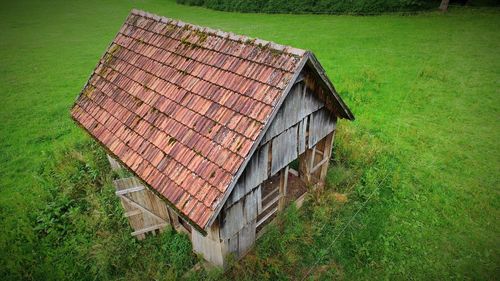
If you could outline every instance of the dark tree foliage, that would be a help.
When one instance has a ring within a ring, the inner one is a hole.
[[[226,11],[252,12],[275,13],[316,13],[320,14],[324,13],[331,14],[377,14],[389,12],[412,12],[431,8],[435,8],[439,6],[439,0],[358,0],[354,1],[350,0],[177,0],[177,3],[189,5],[204,6],[212,9]]]

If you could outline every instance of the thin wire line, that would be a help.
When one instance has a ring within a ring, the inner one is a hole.
[[[334,239],[326,249],[329,250],[331,247],[343,233],[351,224],[354,220],[357,215],[365,206],[370,200],[375,193],[385,181],[388,177],[390,173],[387,173],[378,186],[372,191],[367,199],[363,204],[350,219],[347,223]],[[317,259],[317,260],[309,269],[303,277],[302,280],[305,280],[310,274],[314,267],[315,268],[322,258],[323,257],[321,257]],[[326,226],[326,222],[322,228],[322,229]]]
[[[379,190],[379,189],[385,182],[389,175],[389,172],[388,172],[374,190],[370,194],[367,199],[362,205],[354,214],[326,249],[329,250],[337,240],[351,224],[355,218],[361,211],[371,199],[375,192]],[[395,140],[398,140],[400,132],[401,122],[401,117],[403,110],[403,106],[406,102],[410,92],[414,92],[415,88],[415,83],[418,78],[418,74],[414,81],[412,89],[410,91],[406,91],[405,95],[401,103],[400,109],[398,115],[398,123]],[[310,274],[314,267],[321,261],[321,256],[309,269],[303,277],[302,280],[305,280]],[[327,223],[325,223],[320,231],[325,227]],[[421,69],[418,73],[421,73]],[[339,214],[337,218],[341,215]]]

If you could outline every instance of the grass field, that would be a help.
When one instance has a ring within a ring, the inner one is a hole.
[[[193,261],[186,250],[185,237],[169,234],[140,244],[129,238],[125,221],[113,222],[120,214],[109,186],[109,172],[99,170],[101,154],[69,119],[69,108],[107,45],[133,7],[189,22],[313,50],[357,118],[353,123],[342,122],[335,144],[335,161],[328,175],[328,187],[325,194],[312,196],[303,209],[290,208],[259,242],[255,250],[222,277],[216,272],[201,273],[190,278],[293,279],[404,279],[427,280],[457,279],[494,280],[500,276],[500,182],[500,127],[500,9],[452,9],[448,14],[428,13],[412,16],[389,15],[369,17],[339,16],[235,14],[177,5],[172,1],[2,1],[0,12],[0,279],[169,279],[179,277]],[[81,197],[73,192],[76,185],[90,207],[85,212],[69,201],[60,206],[59,186],[70,186],[76,201]],[[332,191],[348,194],[347,203],[338,202]],[[66,230],[65,225],[44,214],[55,214],[73,226]],[[51,234],[55,224],[64,227]]]

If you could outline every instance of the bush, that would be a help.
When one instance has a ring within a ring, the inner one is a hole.
[[[251,12],[278,13],[300,13],[335,14],[339,13],[344,14],[378,14],[386,12],[413,12],[439,6],[439,1],[435,0],[428,1],[422,0],[358,0],[354,1],[350,0],[177,0],[177,3],[188,5],[203,6],[217,10],[228,11]]]

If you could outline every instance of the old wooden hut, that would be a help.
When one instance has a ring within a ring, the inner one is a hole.
[[[230,253],[239,258],[249,250],[264,227],[288,202],[300,199],[309,186],[320,183],[325,179],[338,118],[353,120],[353,115],[338,95],[315,56],[310,52],[261,40],[196,26],[137,10],[133,10],[99,62],[71,110],[72,118],[108,151],[113,169],[126,168],[133,176],[115,180],[116,193],[121,199],[135,236],[140,239],[149,233],[153,234],[169,225],[190,235],[194,250],[216,265],[224,265]],[[297,158],[299,163],[295,170],[288,167]]]

